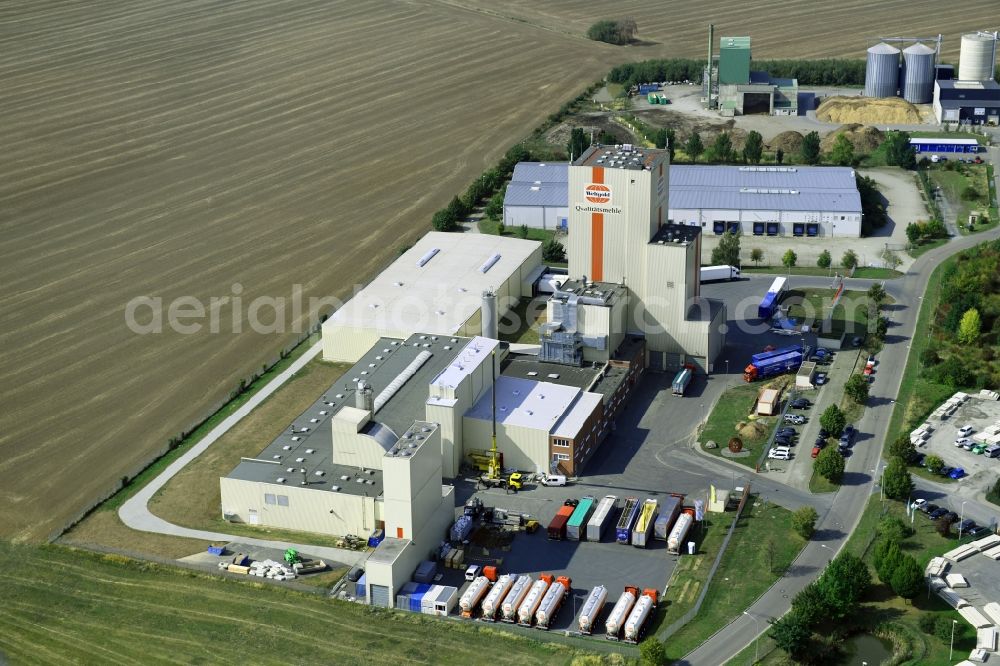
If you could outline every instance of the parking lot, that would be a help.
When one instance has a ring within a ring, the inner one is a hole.
[[[955,444],[956,440],[962,438],[958,430],[965,426],[972,426],[972,432],[977,433],[1000,419],[1000,402],[980,399],[973,394],[965,403],[959,406],[953,415],[943,420],[936,418],[927,419],[933,428],[929,439],[917,448],[918,452],[928,455],[936,455],[943,459],[947,467],[961,467],[967,475],[960,480],[960,484],[981,486],[982,482],[991,481],[1000,470],[1000,458],[991,459],[981,454],[976,454]]]
[[[575,630],[576,615],[591,590],[599,584],[608,588],[608,603],[604,610],[609,610],[626,585],[664,590],[679,558],[666,552],[666,542],[653,539],[647,549],[615,543],[614,528],[626,497],[661,498],[667,494],[667,488],[658,491],[619,488],[582,483],[572,483],[563,487],[546,487],[529,483],[521,492],[508,494],[500,489],[477,490],[472,482],[464,481],[457,484],[461,502],[472,496],[480,498],[485,506],[507,509],[510,514],[527,514],[539,522],[539,528],[533,535],[518,531],[509,550],[491,549],[488,555],[473,546],[466,558],[466,564],[496,564],[500,573],[530,574],[536,580],[541,573],[568,576],[572,581],[572,597],[566,600],[552,627],[558,630]],[[612,523],[601,542],[558,540],[549,540],[545,529],[566,499],[592,495],[598,500],[609,493],[619,498]],[[443,569],[444,577],[440,583],[460,586],[460,594],[468,584],[459,570]],[[714,554],[699,553],[693,557],[714,557]],[[687,497],[684,505],[691,505],[695,497]]]

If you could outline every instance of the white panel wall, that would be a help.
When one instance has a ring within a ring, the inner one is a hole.
[[[383,461],[383,480],[386,523],[386,533],[392,537],[412,539],[426,521],[439,507],[441,500],[441,454],[440,433],[436,427],[429,433],[422,433],[428,438],[409,457],[386,456]]]
[[[505,466],[531,472],[547,471],[548,467],[549,439],[547,431],[497,423],[497,449],[503,453]],[[464,426],[464,439],[466,450],[477,450],[489,449],[491,445],[491,424],[489,420],[481,420],[466,416],[463,420]]]
[[[354,534],[367,536],[374,530],[376,518],[376,498],[286,484],[273,484],[227,478],[223,477],[220,482],[222,512],[234,514],[239,522],[250,523],[250,510],[256,511],[260,525],[286,529],[335,535]],[[288,506],[265,504],[265,493],[288,496]],[[329,487],[331,479],[324,479],[324,483]]]
[[[550,230],[554,230],[559,226],[560,218],[568,219],[569,209],[565,207],[541,206],[504,206],[504,223],[509,230],[526,224],[529,228],[536,228]]]

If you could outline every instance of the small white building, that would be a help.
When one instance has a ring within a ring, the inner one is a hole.
[[[569,214],[567,198],[568,176],[568,163],[552,163],[522,162],[517,164],[505,194],[503,220],[508,229],[525,225],[532,228],[552,230],[566,230]]]

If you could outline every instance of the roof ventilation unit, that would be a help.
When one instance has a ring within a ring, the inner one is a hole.
[[[493,253],[479,269],[480,273],[486,273],[499,261],[501,257],[501,253]]]
[[[417,263],[417,267],[422,267],[424,266],[439,253],[440,250],[437,248],[433,248],[422,256]]]

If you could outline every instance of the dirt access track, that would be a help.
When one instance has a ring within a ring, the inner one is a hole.
[[[0,377],[0,501],[0,536],[21,540],[48,538],[143,466],[173,438],[222,403],[234,387],[298,338],[290,313],[274,335],[249,333],[245,305],[233,331],[232,300],[220,307],[220,333],[136,335],[125,326],[125,306],[135,296],[161,297],[164,310],[176,297],[221,298],[291,297],[298,284],[304,297],[344,296],[395,255],[397,247],[427,230],[430,215],[547,115],[614,64],[631,59],[702,54],[706,17],[703,6],[688,1],[666,14],[658,2],[546,3],[554,17],[499,16],[486,2],[259,0],[223,4],[202,0],[184,3],[11,0],[3,8],[11,29],[0,35],[3,77],[0,178]],[[936,16],[935,31],[956,32],[983,25],[987,8],[966,0],[942,8],[929,2],[888,2],[871,11],[860,0],[834,9],[815,1],[735,6],[714,18],[722,31],[754,34],[757,55],[862,55],[867,28],[881,15]],[[581,36],[593,16],[634,14],[648,47],[618,48],[588,41]],[[813,26],[833,26],[844,36],[814,34]],[[901,33],[921,26],[894,23]]]

